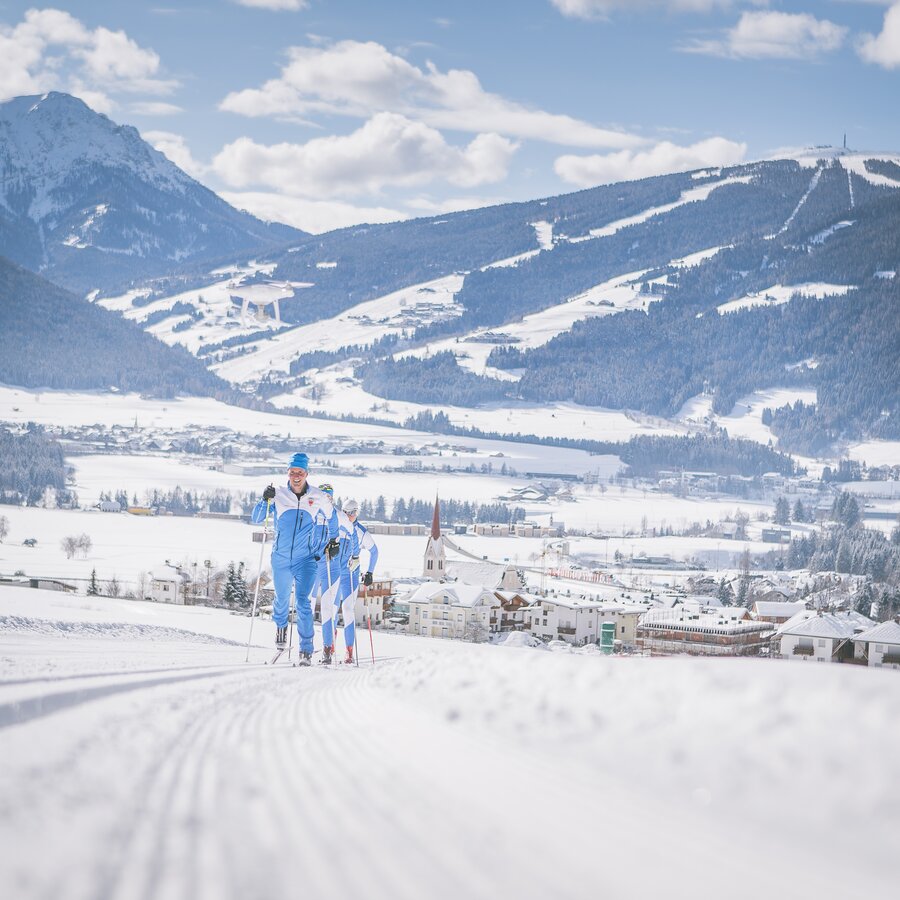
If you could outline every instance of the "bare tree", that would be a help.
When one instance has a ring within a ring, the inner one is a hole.
[[[120,583],[115,575],[107,582],[106,595],[113,598],[118,598],[121,593],[121,587]]]
[[[79,548],[79,538],[75,536],[66,536],[61,542],[61,547],[66,555],[67,559],[72,559]]]
[[[137,581],[136,599],[143,600],[148,596],[148,573],[144,572],[140,572]]]
[[[90,537],[85,533],[83,533],[76,538],[76,544],[77,550],[81,553],[82,558],[86,558],[92,547],[92,542]]]
[[[6,538],[9,533],[9,522],[7,516],[0,516],[0,544]]]

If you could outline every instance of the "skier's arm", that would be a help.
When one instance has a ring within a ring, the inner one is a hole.
[[[362,537],[359,541],[360,550],[364,549],[368,551],[369,556],[368,567],[368,572],[374,572],[378,558],[378,549],[376,543],[367,529],[362,528]]]
[[[277,513],[274,501],[268,501],[264,499],[260,499],[255,506],[251,515],[251,524],[260,524],[266,521],[267,515],[271,515],[273,524],[277,519]]]

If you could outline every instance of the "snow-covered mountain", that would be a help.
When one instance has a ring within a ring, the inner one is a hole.
[[[69,288],[87,289],[139,277],[166,274],[180,263],[264,250],[297,238],[300,233],[286,226],[268,224],[234,208],[186,174],[144,141],[134,127],[120,126],[71,95],[54,92],[45,95],[20,97],[0,103],[0,253]]]

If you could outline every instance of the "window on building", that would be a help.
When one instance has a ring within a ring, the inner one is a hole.
[[[818,641],[818,645],[821,649],[825,647],[825,639],[819,639]]]
[[[429,559],[428,561],[427,559],[427,569],[430,570],[433,568],[433,560]]]

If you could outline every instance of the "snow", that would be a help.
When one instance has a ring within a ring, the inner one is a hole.
[[[870,466],[886,466],[900,465],[900,441],[876,440],[870,440],[849,445],[845,454],[851,459],[863,462]]]
[[[530,223],[535,230],[538,243],[541,250],[552,250],[554,246],[553,237],[553,226],[550,222],[544,221]]]
[[[196,900],[297,895],[327,898],[581,897],[598,891],[613,897],[719,898],[742,900],[801,889],[811,896],[834,896],[834,885],[851,883],[860,895],[885,895],[894,880],[900,794],[891,754],[872,751],[900,741],[900,698],[894,672],[836,665],[805,666],[764,660],[643,659],[454,643],[375,632],[376,664],[330,671],[243,664],[248,619],[226,613],[0,588],[0,710],[3,744],[0,882],[8,896],[70,898],[189,897]],[[271,622],[256,623],[251,661],[266,659],[274,636]],[[746,853],[766,865],[741,865]]]
[[[831,226],[821,231],[812,237],[809,242],[811,244],[822,244],[837,231],[854,225],[856,221],[846,220],[838,222]]]
[[[239,308],[231,300],[232,295],[242,295],[251,291],[271,291],[269,285],[237,286],[242,278],[266,271],[272,266],[254,261],[245,264],[208,273],[211,280],[198,287],[161,297],[143,306],[133,306],[134,299],[149,294],[146,288],[133,289],[122,295],[98,300],[98,304],[107,309],[121,312],[125,318],[142,323],[153,313],[171,309],[177,304],[188,304],[202,315],[190,328],[174,332],[175,327],[190,319],[187,315],[169,316],[146,330],[168,344],[180,344],[195,354],[206,345],[214,344],[231,337],[247,335],[282,327],[271,318],[261,320],[253,315],[248,315],[248,324],[243,322]],[[303,283],[291,283],[290,288],[277,293],[283,296],[310,285]]]
[[[777,284],[758,292],[748,294],[742,297],[718,306],[717,310],[720,315],[759,306],[769,306],[780,305],[788,302],[796,295],[811,297],[822,299],[832,296],[846,296],[851,290],[856,290],[856,286],[825,283],[804,283],[795,285],[781,285]]]
[[[795,218],[802,208],[810,195],[816,188],[821,178],[822,171],[822,167],[818,167],[812,177],[805,193],[800,199],[792,212],[779,231],[768,237],[771,239],[780,235],[787,231]]]
[[[385,400],[364,390],[354,378],[350,367],[335,366],[311,374],[313,382],[320,392],[316,399],[310,398],[311,387],[306,387],[271,398],[271,404],[281,407],[299,406],[306,409],[319,409],[333,415],[344,413],[370,415],[400,423],[426,410],[445,413],[453,424],[497,433],[545,436],[574,435],[587,439],[622,441],[639,434],[686,434],[687,429],[666,420],[630,411],[620,411],[569,403],[535,404],[512,401],[482,405],[472,408],[423,404],[406,401]],[[550,471],[559,471],[551,464]]]
[[[462,288],[463,274],[454,275],[411,286],[373,300],[358,304],[334,317],[284,331],[265,341],[250,346],[247,352],[213,367],[221,377],[236,383],[258,379],[266,372],[288,372],[292,361],[300,354],[320,350],[331,351],[354,345],[367,345],[389,334],[399,334],[415,325],[452,317],[461,314],[453,296]]]
[[[818,168],[822,160],[836,160],[848,173],[852,173],[877,186],[896,188],[900,188],[900,182],[895,180],[869,171],[864,164],[868,160],[880,160],[900,164],[900,155],[892,152],[872,151],[858,151],[828,146],[790,149],[779,152],[773,159],[794,159],[806,168]],[[852,182],[851,185],[851,209],[853,205],[852,198]]]
[[[655,216],[662,215],[688,203],[706,200],[717,189],[733,184],[748,183],[754,179],[752,175],[746,176],[733,176],[683,191],[678,200],[671,203],[647,209],[637,214],[610,223],[600,228],[590,230],[587,235],[569,238],[570,242],[575,243],[610,236],[625,228],[642,223]]]

